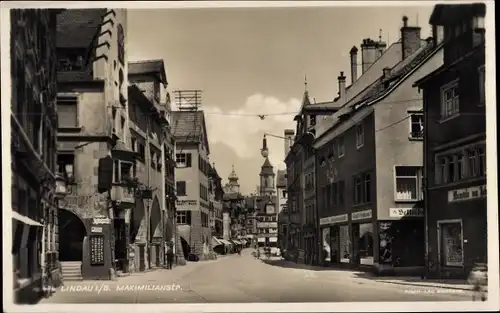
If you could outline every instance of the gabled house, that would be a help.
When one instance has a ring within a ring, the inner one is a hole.
[[[369,72],[373,80],[365,85],[357,94],[346,97],[340,109],[329,118],[334,124],[317,137],[313,145],[317,149],[318,175],[318,189],[317,197],[320,208],[321,245],[323,252],[321,258],[329,263],[354,267],[371,267],[380,273],[391,272],[419,272],[423,270],[424,260],[424,231],[422,193],[422,98],[412,86],[414,81],[438,68],[442,63],[442,45],[436,44],[432,39],[422,40],[420,36],[420,28],[407,25],[408,18],[404,17],[398,52],[390,55],[392,60],[380,55],[359,79]],[[390,67],[384,66],[378,73],[370,72],[382,58]],[[345,85],[339,80],[339,88],[343,89]],[[340,90],[340,98],[346,93]]]
[[[484,3],[474,4],[440,4],[435,6],[430,19],[435,40],[443,42],[442,66],[418,80],[415,84],[422,92],[424,108],[424,163],[427,246],[429,276],[442,277],[466,277],[475,263],[487,263],[488,254],[487,219],[486,156],[486,124],[485,25],[486,7]]]

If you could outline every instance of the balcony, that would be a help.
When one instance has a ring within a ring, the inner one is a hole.
[[[127,206],[133,206],[135,203],[135,199],[133,191],[128,188],[124,186],[118,185],[113,185],[112,189],[111,190],[111,200],[117,202],[122,205]]]

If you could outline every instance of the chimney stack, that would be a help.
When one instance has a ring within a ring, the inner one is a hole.
[[[294,133],[295,133],[293,129],[286,129],[284,130],[285,144],[285,159],[293,144],[294,137]]]
[[[385,67],[384,69],[383,67],[383,77],[386,78],[388,77],[391,70],[389,67]]]
[[[374,40],[367,38],[368,39],[364,39],[361,45],[362,55],[362,74],[364,74],[369,67],[374,63],[378,56],[377,44]]]
[[[340,74],[340,76],[338,76],[339,91],[339,95],[340,99],[344,99],[345,98],[346,86],[346,77],[344,76],[344,72],[341,71]]]
[[[403,19],[403,26],[401,29],[402,54],[402,59],[405,59],[419,49],[421,45],[421,27],[414,27],[408,26],[408,17],[403,16],[402,21]]]
[[[351,70],[351,84],[355,82],[357,79],[357,54],[358,50],[355,45],[354,45],[350,51]]]

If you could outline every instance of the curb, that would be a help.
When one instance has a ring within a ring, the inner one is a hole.
[[[381,280],[377,282],[380,282],[390,284],[402,285],[411,286],[425,287],[440,288],[445,289],[460,290],[473,292],[473,291],[472,287],[468,288],[452,286],[444,285],[429,284],[413,283],[409,283],[393,281],[385,281]]]

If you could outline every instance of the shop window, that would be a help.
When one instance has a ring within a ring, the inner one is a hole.
[[[367,223],[365,224],[359,224],[359,238],[357,238],[358,242],[358,248],[359,258],[360,264],[369,265],[373,265],[374,261],[373,256],[374,258],[373,251],[373,223]]]
[[[331,261],[331,257],[330,232],[330,228],[328,227],[322,229],[322,235],[323,247],[322,256],[323,260],[329,262]]]
[[[179,225],[191,225],[191,211],[177,211],[176,214],[176,223]]]
[[[70,153],[66,153],[57,155],[58,173],[62,175],[65,179],[68,184],[71,184],[75,182],[74,170],[75,164],[75,155]]]
[[[364,144],[364,128],[363,124],[358,124],[356,127],[356,146],[358,149],[361,148]]]
[[[339,227],[339,231],[340,251],[341,255],[340,256],[340,262],[343,263],[350,263],[351,256],[350,251],[350,243],[349,245],[350,240],[349,227],[348,225],[343,225]]]
[[[177,196],[185,196],[187,195],[186,186],[186,182],[184,181],[177,181],[176,184],[176,188]]]
[[[177,168],[190,168],[192,165],[192,157],[191,153],[180,153],[176,154],[176,164]]]
[[[438,222],[439,231],[440,235],[440,262],[442,266],[461,267],[463,266],[463,253],[462,230],[462,226],[460,222]]]
[[[441,119],[446,119],[454,116],[459,113],[459,98],[458,81],[454,81],[442,87],[441,92]]]
[[[420,184],[422,179],[419,179],[421,167],[413,166],[395,166],[395,201],[415,201],[420,200],[420,192],[421,188]]]
[[[78,128],[78,98],[75,96],[68,97],[70,96],[63,97],[59,96],[57,98],[57,104],[58,126],[60,128]]]

